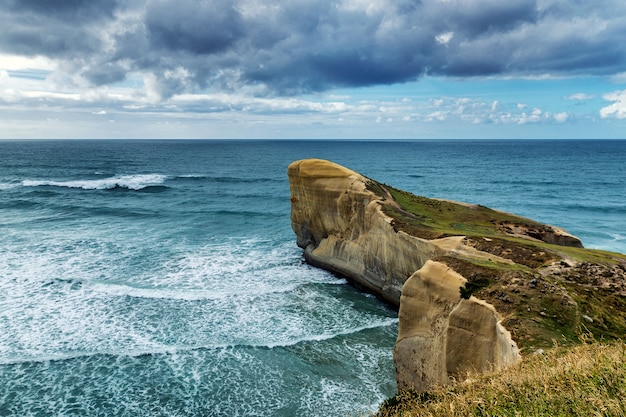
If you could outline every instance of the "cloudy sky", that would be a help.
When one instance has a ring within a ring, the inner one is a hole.
[[[621,0],[118,0],[0,0],[0,138],[626,138],[626,2]]]

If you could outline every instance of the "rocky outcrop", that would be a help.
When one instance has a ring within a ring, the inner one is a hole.
[[[417,196],[381,184],[351,170],[328,161],[308,159],[292,163],[288,169],[291,194],[291,222],[299,246],[303,248],[307,262],[343,275],[358,287],[372,292],[399,307],[399,333],[394,352],[398,387],[422,390],[448,382],[450,378],[466,369],[482,370],[505,366],[520,359],[517,341],[528,349],[552,344],[554,338],[573,337],[582,317],[591,325],[617,333],[624,318],[607,319],[603,309],[619,305],[620,300],[600,303],[591,295],[577,293],[584,280],[559,282],[556,277],[564,267],[577,271],[577,264],[609,264],[617,266],[597,270],[623,270],[626,258],[582,249],[580,240],[561,229],[483,207]],[[602,321],[591,321],[597,315],[602,315]],[[619,286],[605,286],[609,290]]]
[[[465,300],[459,296],[459,288],[466,284],[466,279],[444,264],[439,262],[427,261],[425,265],[411,276],[404,284],[400,305],[398,338],[394,350],[398,388],[424,390],[448,383],[450,375],[456,375],[468,370],[484,370],[505,366],[516,362],[520,357],[516,343],[512,341],[510,333],[502,326],[497,313],[491,305],[474,297]]]
[[[382,199],[367,188],[368,179],[353,171],[327,161],[311,159],[292,163],[288,169],[291,192],[291,223],[297,238],[297,244],[305,250],[304,256],[309,263],[338,273],[349,278],[358,286],[369,290],[395,305],[399,305],[401,290],[405,280],[429,259],[444,253],[435,243],[422,239],[416,239],[405,233],[394,233],[390,218],[382,213],[379,203]]]
[[[563,229],[552,226],[537,224],[532,225],[524,224],[501,223],[497,226],[503,233],[513,236],[519,236],[525,238],[531,238],[548,243],[565,246],[577,247],[582,248],[583,246],[580,240]]]

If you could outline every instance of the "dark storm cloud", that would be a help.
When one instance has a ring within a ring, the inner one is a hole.
[[[51,57],[68,56],[75,56],[82,53],[97,53],[102,46],[101,40],[96,32],[102,22],[113,18],[117,4],[116,0],[102,0],[98,1],[82,0],[0,0],[0,20],[2,24],[0,31],[0,50],[15,54],[32,55],[43,55]]]
[[[0,0],[3,25],[0,29],[0,48],[6,52],[64,58],[76,72],[97,85],[121,81],[128,72],[150,73],[163,96],[205,88],[222,89],[255,88],[256,93],[289,94],[322,90],[338,86],[360,86],[406,82],[427,74],[445,76],[608,74],[623,72],[626,64],[626,6],[622,0],[603,0],[591,2],[579,0],[287,0],[272,2],[257,0],[76,0],[57,1],[35,0]]]
[[[6,0],[1,3],[13,11],[20,13],[35,13],[50,16],[66,18],[97,18],[103,15],[111,16],[117,4],[117,0],[102,0],[98,1],[84,0]]]
[[[221,51],[231,46],[243,33],[243,19],[230,0],[214,0],[210,2],[199,2],[195,0],[177,0],[174,8],[171,0],[157,0],[149,2],[146,12],[145,21],[151,43],[154,48],[164,48],[176,51],[185,51],[198,55],[209,54]]]

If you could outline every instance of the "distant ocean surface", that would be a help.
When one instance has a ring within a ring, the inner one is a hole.
[[[396,391],[392,352],[397,330],[397,313],[373,297],[356,291],[342,279],[305,264],[290,226],[289,183],[285,172],[290,161],[312,157],[330,159],[374,179],[420,195],[477,203],[562,227],[581,238],[585,246],[626,253],[626,141],[149,141],[0,141],[0,416],[344,416],[375,411],[380,403]]]

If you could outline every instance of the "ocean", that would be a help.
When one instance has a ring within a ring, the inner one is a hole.
[[[329,159],[379,181],[421,195],[480,204],[559,226],[580,237],[584,246],[626,253],[626,141],[575,140],[477,141],[129,141],[0,141],[0,416],[356,416],[375,411],[381,402],[395,393],[395,372],[391,354],[397,331],[397,312],[372,296],[356,291],[342,278],[305,264],[290,226],[289,183],[285,172],[290,161],[312,157]]]

